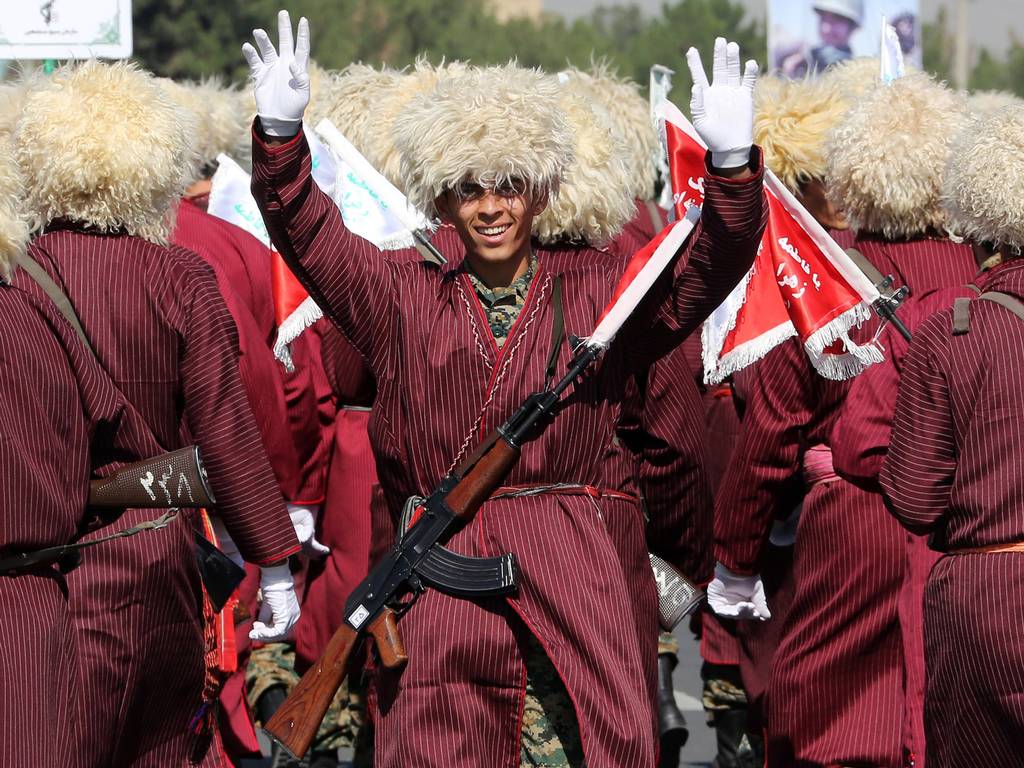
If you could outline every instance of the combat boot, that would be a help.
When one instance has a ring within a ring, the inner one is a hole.
[[[660,748],[661,755],[659,768],[678,768],[680,757],[680,752],[687,741],[689,734],[683,714],[676,703],[672,678],[672,672],[677,662],[675,656],[667,654],[659,654],[658,661],[659,680],[658,693]]]

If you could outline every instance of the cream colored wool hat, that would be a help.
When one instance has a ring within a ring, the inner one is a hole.
[[[825,152],[827,160],[826,184],[830,198],[844,211],[854,231],[878,233],[894,239],[918,236],[930,230],[944,230],[948,219],[940,204],[942,177],[953,140],[969,122],[964,98],[923,73],[913,72],[887,85],[876,81],[860,99],[856,100],[826,142]]]
[[[78,221],[103,231],[123,230],[163,245],[172,228],[173,205],[181,195],[196,162],[192,136],[198,128],[193,117],[173,102],[152,75],[127,62],[105,63],[93,60],[60,69],[28,94],[15,136],[17,157],[27,188],[27,204],[35,230],[60,217]]]
[[[860,97],[871,90],[880,80],[880,60],[876,57],[856,57],[832,64],[817,78],[833,87],[845,99],[852,100]]]
[[[374,131],[388,132],[375,119],[376,103],[392,84],[403,75],[398,71],[386,68],[379,70],[365,64],[351,64],[340,72],[333,74],[328,97],[324,106],[325,117],[379,170],[377,158],[371,157],[368,148],[368,135]]]
[[[576,92],[572,84],[565,84],[560,102],[572,133],[572,160],[567,169],[557,195],[543,212],[534,219],[533,232],[543,243],[561,240],[583,241],[594,246],[605,244],[619,233],[635,212],[636,206],[631,188],[626,146],[616,135],[607,116],[595,110],[592,104]]]
[[[968,107],[973,117],[986,117],[1007,107],[1024,105],[1024,100],[1011,93],[1003,91],[981,91],[972,93],[967,96]]]
[[[840,121],[848,107],[848,102],[842,98],[834,83],[820,78],[795,81],[773,76],[760,77],[755,90],[754,142],[763,149],[765,163],[792,192],[798,193],[801,184],[812,179],[823,179],[826,171],[825,142],[827,135]]]
[[[240,89],[225,86],[215,78],[197,82],[179,82],[161,78],[160,82],[174,102],[192,114],[198,128],[193,137],[200,168],[214,164],[218,155],[222,153],[234,158],[244,157],[248,152],[249,136],[248,131],[250,123],[238,108],[241,97]]]
[[[574,68],[565,69],[559,76],[568,80],[568,86],[593,104],[597,112],[609,120],[616,138],[621,141],[625,152],[624,156],[629,172],[629,193],[634,198],[648,200],[654,197],[657,174],[655,158],[660,149],[658,136],[651,120],[648,100],[643,96],[638,85],[631,80],[617,77],[605,64],[597,63],[587,72]]]
[[[0,141],[0,275],[8,277],[14,265],[24,252],[29,238],[29,224],[23,210],[24,190],[20,173],[13,154],[13,146],[6,141]]]
[[[1024,248],[1024,152],[1024,105],[1005,108],[976,122],[958,136],[949,155],[942,191],[942,202],[949,214],[952,226],[957,233],[975,241]]]
[[[430,216],[436,216],[435,198],[469,177],[487,185],[518,177],[535,190],[550,195],[552,202],[572,160],[573,135],[561,105],[562,90],[557,80],[539,71],[510,64],[483,68],[470,68],[459,74],[440,79],[431,91],[414,97],[394,122],[394,140],[401,159],[401,171],[410,201]]]

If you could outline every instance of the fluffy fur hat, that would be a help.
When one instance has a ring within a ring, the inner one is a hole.
[[[1006,108],[975,122],[958,136],[949,157],[944,180],[942,200],[956,232],[978,242],[1024,247],[1024,175],[1020,172],[1024,164],[1024,104]]]
[[[917,236],[931,229],[941,230],[947,225],[947,218],[940,204],[941,181],[953,140],[968,123],[966,105],[962,97],[922,72],[908,74],[889,85],[876,81],[866,93],[855,102],[826,142],[827,171],[826,182],[829,196],[847,215],[854,230],[879,233],[894,239]]]
[[[238,107],[241,94],[239,89],[225,86],[217,79],[209,79],[198,83],[192,82],[179,83],[168,79],[160,79],[160,83],[174,102],[191,114],[197,125],[197,130],[193,136],[200,168],[213,164],[219,154],[224,153],[234,158],[247,154],[249,122]]]
[[[16,133],[17,158],[26,182],[28,207],[36,229],[59,217],[77,220],[104,231],[122,230],[164,244],[172,224],[172,207],[183,190],[196,161],[192,136],[198,128],[193,117],[170,100],[153,76],[128,63],[103,63],[94,60],[63,68],[28,94]]]
[[[533,189],[554,196],[572,159],[573,135],[560,104],[562,90],[557,80],[538,71],[511,64],[469,70],[439,80],[433,91],[414,97],[396,119],[393,132],[410,201],[431,216],[437,215],[434,201],[442,192],[469,177],[487,184],[518,177],[526,181]]]
[[[970,94],[967,98],[968,106],[973,117],[984,118],[1007,107],[1024,105],[1024,100],[1011,93],[1003,91],[981,91]]]
[[[587,242],[592,245],[603,245],[618,233],[634,213],[635,204],[630,182],[630,169],[626,161],[628,153],[624,142],[617,136],[607,115],[600,112],[570,85],[564,85],[560,103],[573,134],[572,147],[573,156],[557,195],[543,212],[534,219],[533,232],[543,243],[564,239]]]
[[[634,198],[649,199],[654,197],[657,175],[655,157],[659,149],[659,139],[651,120],[648,100],[643,96],[638,85],[630,80],[616,76],[605,63],[595,63],[588,73],[574,68],[565,69],[560,76],[566,78],[571,88],[591,102],[597,112],[609,120],[615,135],[625,150],[624,158],[629,169],[629,192]]]
[[[375,121],[375,104],[401,75],[399,71],[386,68],[379,70],[365,64],[352,64],[334,75],[325,106],[325,115],[352,144],[377,168],[377,159],[369,156],[367,136],[374,130],[381,131],[385,129]]]
[[[855,57],[831,65],[818,78],[827,82],[833,87],[845,98],[849,100],[856,99],[871,90],[880,80],[880,60],[876,57]]]
[[[823,179],[826,171],[825,140],[828,134],[840,121],[849,106],[833,83],[820,78],[795,81],[773,76],[759,77],[755,92],[754,142],[762,148],[766,164],[791,191],[798,192],[800,184],[812,179]]]
[[[8,141],[0,140],[0,275],[8,277],[13,266],[24,251],[29,238],[29,224],[22,208],[23,204],[24,190],[21,177],[13,153],[13,147]]]

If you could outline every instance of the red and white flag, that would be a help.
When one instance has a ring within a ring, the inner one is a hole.
[[[766,169],[765,182],[770,218],[753,267],[705,323],[702,334],[705,380],[714,384],[762,357],[781,342],[798,335],[817,371],[828,379],[850,378],[883,357],[875,344],[858,345],[850,339],[849,331],[871,316],[871,304],[880,297],[877,289],[774,175]],[[706,148],[691,124],[672,103],[664,99],[654,111],[664,123],[675,217],[682,218],[688,209],[703,204]]]

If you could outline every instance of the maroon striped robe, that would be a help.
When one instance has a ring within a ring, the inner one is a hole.
[[[371,498],[377,475],[367,430],[374,390],[373,380],[359,354],[334,326],[322,321],[305,333],[317,335],[324,367],[333,394],[332,401],[335,413],[323,430],[329,451],[325,492],[318,535],[320,541],[331,548],[330,554],[320,561],[311,563],[303,599],[303,612],[295,631],[296,653],[301,664],[311,664],[321,655],[329,639],[342,623],[345,598],[367,574],[369,560],[371,529]]]
[[[951,310],[940,311],[921,325],[904,361],[890,448],[879,477],[890,509],[911,532],[931,535],[931,547],[946,552],[1024,541],[1024,387],[1020,384],[1024,363],[1024,322],[1002,307],[982,300],[970,304],[970,332],[954,337]],[[927,681],[925,716],[929,768],[972,765],[1020,766],[1024,727],[1024,643],[1020,630],[1024,601],[1024,557],[1019,553],[999,554],[949,554],[940,560],[928,577],[924,602]],[[1012,261],[994,269],[977,282],[982,289],[1003,292],[1024,300],[1024,264]]]
[[[517,765],[525,671],[520,652],[528,630],[540,640],[562,677],[577,710],[586,758],[591,765],[653,766],[656,748],[653,692],[656,673],[656,601],[639,506],[628,502],[569,495],[541,496],[487,502],[473,521],[448,543],[454,550],[479,556],[514,551],[522,572],[519,594],[507,600],[460,601],[430,589],[400,623],[411,661],[401,674],[380,675],[377,756],[379,766]],[[297,275],[368,362],[378,389],[369,429],[384,492],[393,515],[410,494],[427,494],[473,444],[512,412],[529,393],[542,386],[551,340],[553,275],[561,274],[566,333],[590,333],[621,274],[624,260],[583,247],[537,247],[539,266],[519,319],[499,351],[466,274],[460,268],[465,249],[449,229],[441,229],[434,241],[450,260],[446,269],[383,254],[345,229],[335,205],[312,184],[307,144],[301,135],[287,144],[270,148],[254,137],[253,191],[276,245]],[[528,444],[508,481],[512,484],[566,482],[605,487],[602,457],[609,452],[629,375],[649,363],[651,352],[673,333],[687,334],[724,296],[751,264],[766,217],[759,177],[729,182],[708,173],[705,216],[687,246],[689,262],[661,280],[596,371],[566,397],[556,425]],[[564,370],[572,351],[561,345],[558,369]]]
[[[289,432],[283,383],[284,368],[274,357],[271,349],[276,329],[271,281],[271,251],[258,240],[237,226],[208,214],[188,199],[183,199],[178,208],[175,228],[171,237],[171,243],[197,253],[213,270],[219,291],[230,313],[238,334],[240,376],[265,449],[285,500],[294,501],[300,497],[299,467],[296,449]]]
[[[86,525],[88,484],[92,470],[114,460],[133,461],[160,453],[147,429],[54,307],[0,282],[0,459],[0,555],[5,556],[70,543]],[[5,627],[0,644],[0,766],[83,766],[80,735],[89,729],[89,721],[79,721],[76,712],[78,652],[68,607],[66,579],[55,566],[40,566],[16,575],[0,575],[0,619]]]
[[[33,240],[29,252],[67,293],[105,370],[153,431],[162,448],[171,449],[193,442],[200,446],[222,518],[245,559],[261,565],[277,561],[299,548],[239,379],[237,335],[210,268],[194,254],[176,247],[163,248],[131,236],[91,234],[68,227],[56,229]],[[88,721],[83,751],[94,765],[174,765],[183,762],[192,742],[188,723],[202,703],[204,656],[201,591],[195,563],[192,520],[182,520],[160,531],[104,544],[69,579],[73,617],[80,641],[82,702],[81,717]],[[121,521],[131,525],[153,517],[153,511],[128,510]],[[18,274],[14,281],[37,295],[41,289]]]
[[[769,764],[827,765],[863,762],[875,765],[900,765],[902,756],[902,648],[896,607],[903,576],[903,537],[884,510],[880,496],[841,480],[809,488],[803,504],[794,556],[795,591],[775,659],[767,700]],[[741,450],[727,475],[716,503],[716,557],[728,567],[743,573],[756,572],[773,516],[798,499],[803,449],[817,444],[828,445],[850,382],[829,382],[814,373],[797,342],[789,342],[769,354],[758,366],[742,430]],[[898,285],[909,284],[918,294],[967,281],[974,272],[970,248],[927,238],[893,244],[863,235],[853,242],[884,274],[893,274]]]
[[[883,331],[880,339],[887,360],[866,370],[852,384],[841,415],[834,428],[832,438],[834,467],[839,475],[866,490],[879,492],[879,473],[889,447],[898,384],[909,343],[889,325]],[[898,605],[904,661],[904,691],[903,742],[907,763],[922,768],[926,765],[924,719],[925,673],[923,620],[923,600],[926,580],[939,555],[928,547],[925,537],[905,532],[905,567]],[[974,297],[976,293],[966,287],[939,289],[905,305],[899,311],[900,318],[913,333],[934,312],[951,306],[955,298],[962,296]]]

